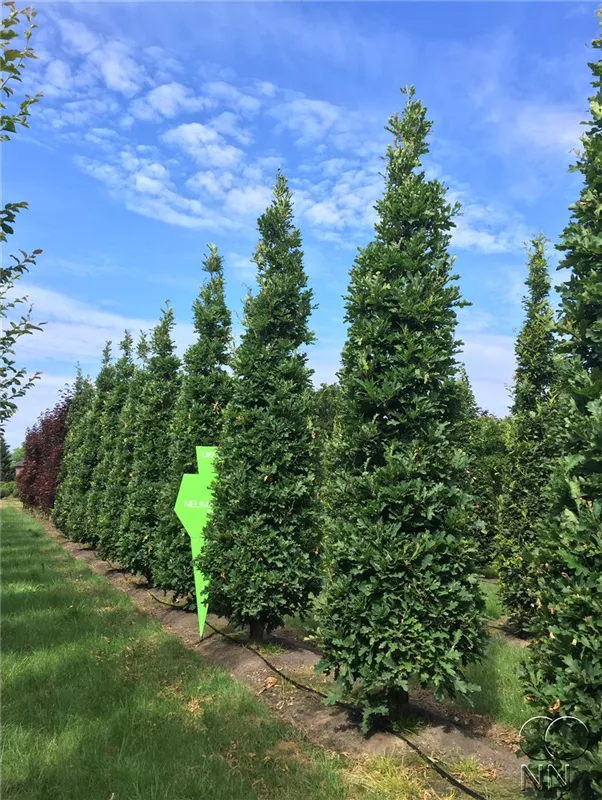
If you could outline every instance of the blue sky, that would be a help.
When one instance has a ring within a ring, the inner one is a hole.
[[[309,354],[315,383],[334,380],[345,332],[343,299],[356,249],[370,240],[374,218],[372,205],[382,192],[381,161],[390,138],[384,129],[388,116],[404,106],[399,87],[413,83],[434,124],[427,170],[447,184],[451,198],[463,204],[452,244],[462,293],[473,305],[460,313],[459,334],[465,343],[464,358],[479,405],[501,414],[506,410],[514,360],[514,336],[520,323],[525,264],[524,241],[540,231],[555,243],[579,189],[579,177],[567,173],[590,95],[589,42],[597,35],[596,4],[575,2],[273,3],[80,3],[41,3],[33,42],[40,60],[29,63],[24,88],[45,93],[32,113],[30,130],[13,137],[3,163],[4,201],[29,200],[30,210],[21,214],[10,247],[45,251],[20,288],[34,301],[36,318],[48,321],[43,333],[25,339],[17,352],[22,362],[44,375],[7,427],[8,444],[16,446],[40,412],[54,403],[60,388],[73,379],[77,360],[93,375],[105,340],[120,341],[124,329],[150,329],[166,299],[175,307],[179,351],[191,341],[191,305],[202,277],[200,266],[207,242],[215,242],[224,257],[228,299],[238,331],[243,295],[255,283],[251,257],[256,241],[256,219],[269,202],[275,171],[280,165],[294,190],[297,223],[303,235],[306,267],[318,307],[311,320],[317,339]]]

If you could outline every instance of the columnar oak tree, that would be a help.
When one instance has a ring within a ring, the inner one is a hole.
[[[137,346],[138,365],[134,365],[133,372],[127,383],[127,390],[124,403],[115,422],[117,430],[116,443],[108,476],[98,529],[98,550],[100,557],[110,561],[119,558],[119,536],[124,505],[126,499],[132,471],[134,443],[139,418],[138,409],[140,397],[144,394],[147,377],[147,368],[149,349],[146,334],[141,331]],[[116,391],[119,383],[115,384]]]
[[[340,392],[340,387],[338,383],[331,384],[323,383],[315,390],[314,397],[314,414],[316,431],[325,441],[332,436]]]
[[[121,356],[115,363],[112,378],[112,385],[108,390],[98,424],[99,428],[99,438],[97,460],[92,476],[91,483],[86,502],[86,529],[93,533],[95,542],[99,544],[101,538],[107,534],[106,527],[114,524],[107,511],[109,477],[116,453],[121,432],[119,428],[119,416],[126,400],[130,382],[134,371],[133,352],[133,337],[129,331],[125,331],[124,338],[120,343]]]
[[[529,252],[527,286],[528,291],[523,301],[525,319],[516,341],[516,372],[508,440],[508,474],[502,509],[502,528],[498,542],[498,571],[503,602],[508,614],[509,624],[519,632],[524,631],[532,616],[536,597],[536,579],[532,557],[537,538],[538,525],[549,509],[546,491],[555,452],[555,444],[550,437],[551,409],[549,398],[555,375],[553,324],[553,316],[549,301],[550,279],[545,253],[546,239],[540,235],[532,240]]]
[[[198,563],[210,582],[209,596],[214,610],[228,617],[236,624],[250,626],[252,639],[260,640],[264,632],[280,624],[285,615],[305,612],[310,593],[316,589],[316,562],[318,555],[315,494],[316,446],[310,420],[313,393],[304,348],[314,339],[308,328],[312,297],[303,268],[300,232],[293,225],[292,198],[284,177],[278,172],[273,202],[257,222],[261,237],[254,256],[258,269],[259,292],[245,300],[244,335],[233,362],[234,376],[231,399],[224,413],[224,427],[216,461],[217,476],[212,517],[206,529],[205,546]]]
[[[375,206],[378,213],[374,240],[359,252],[353,267],[346,307],[348,330],[339,376],[342,389],[329,494],[329,519],[325,554],[327,581],[320,603],[319,634],[324,656],[317,668],[337,678],[339,694],[358,690],[366,727],[375,715],[396,715],[407,699],[410,679],[433,687],[438,695],[465,690],[462,668],[481,654],[485,637],[481,616],[483,605],[473,567],[473,549],[465,534],[471,497],[465,492],[467,458],[454,444],[459,404],[448,384],[457,371],[456,309],[462,304],[448,252],[454,210],[445,199],[445,188],[438,180],[428,180],[420,168],[431,126],[425,110],[410,87],[402,117],[391,116],[387,129],[395,138],[388,150],[385,195]]]
[[[341,391],[338,383],[329,384],[323,383],[314,391],[313,424],[316,435],[320,466],[318,477],[321,493],[328,470],[328,450],[333,434],[338,403]]]
[[[52,521],[68,538],[75,539],[80,526],[82,500],[88,487],[89,472],[88,468],[86,444],[88,437],[88,428],[94,397],[94,386],[88,377],[84,377],[79,366],[73,389],[73,396],[67,419],[67,432],[65,440],[65,448],[61,465],[60,480],[52,513]]]
[[[73,527],[72,537],[77,541],[85,542],[91,545],[96,545],[98,537],[94,524],[88,525],[92,521],[87,514],[89,492],[93,489],[93,477],[100,455],[100,445],[102,421],[106,402],[113,388],[114,380],[114,366],[111,361],[111,344],[110,340],[105,346],[102,352],[101,366],[95,381],[93,401],[90,409],[84,421],[85,435],[82,447],[82,493],[74,501],[74,505],[70,513],[77,518],[77,525]]]
[[[474,422],[477,416],[477,406],[474,394],[464,365],[459,365],[456,374],[448,383],[448,390],[451,394],[450,400],[454,422],[452,430],[455,442],[463,451],[469,452],[474,428]]]
[[[225,368],[229,364],[231,337],[231,317],[225,301],[222,258],[218,254],[216,247],[210,244],[203,268],[208,277],[193,305],[194,325],[198,340],[188,348],[183,359],[185,369],[169,432],[169,448],[166,479],[159,496],[157,515],[159,522],[153,548],[153,582],[157,587],[173,590],[176,596],[194,598],[194,580],[189,536],[174,514],[174,506],[183,473],[197,473],[196,445],[213,446],[218,445],[222,421],[222,412],[229,397],[231,379]]]
[[[579,759],[570,761],[569,788],[549,788],[546,796],[590,800],[602,796],[602,366],[602,168],[602,57],[590,64],[595,92],[589,102],[591,114],[574,169],[580,172],[584,181],[579,199],[571,208],[571,216],[558,248],[565,255],[560,266],[572,270],[569,280],[561,287],[562,309],[560,331],[564,339],[565,351],[574,368],[568,391],[572,408],[565,454],[555,469],[551,487],[552,508],[548,519],[542,527],[536,556],[539,575],[537,606],[525,680],[526,692],[535,712],[556,720],[573,714],[589,728],[588,748]],[[569,735],[566,719],[557,724],[558,739],[550,744],[559,754],[556,764],[574,753],[575,735]],[[602,15],[600,11],[600,36],[592,42],[594,48],[602,51]],[[583,728],[574,723],[577,732]]]
[[[467,466],[464,484],[466,489],[472,496],[474,509],[468,523],[467,533],[474,543],[476,548],[475,565],[483,572],[492,570],[494,547],[494,538],[497,528],[492,527],[491,522],[496,518],[495,509],[499,503],[499,495],[493,495],[494,487],[499,492],[501,488],[493,479],[483,447],[482,434],[482,418],[471,387],[465,367],[461,365],[457,374],[447,385],[450,392],[450,415],[455,421],[449,428],[450,441],[465,452],[467,456]]]
[[[502,501],[509,473],[508,466],[508,437],[509,419],[496,417],[481,409],[477,409],[469,450],[471,457],[471,489],[475,503],[475,515],[478,521],[477,538],[477,562],[480,569],[491,575],[497,574],[497,557],[500,538]]]
[[[43,455],[42,438],[38,419],[35,424],[26,430],[24,445],[24,465],[16,481],[19,497],[25,509],[32,510],[36,508],[36,497],[35,488],[38,466],[42,459]]]
[[[119,529],[118,561],[127,569],[151,579],[152,549],[158,523],[157,514],[157,504],[160,490],[165,478],[169,445],[169,427],[180,384],[179,362],[171,335],[174,324],[173,308],[166,306],[159,322],[152,331],[150,341],[150,353],[143,387],[138,397],[134,398],[136,419],[133,444],[133,461]]]

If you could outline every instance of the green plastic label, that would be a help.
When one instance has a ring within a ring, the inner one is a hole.
[[[213,462],[216,448],[199,446],[196,450],[198,469],[198,474],[187,474],[183,475],[175,506],[175,512],[191,540],[192,557],[195,561],[201,550],[204,541],[203,532],[209,517],[212,506],[212,495],[211,486],[215,477]],[[203,590],[206,584],[204,576],[195,565],[194,572],[195,588],[199,629],[200,638],[203,634],[207,612],[207,603],[203,601]]]

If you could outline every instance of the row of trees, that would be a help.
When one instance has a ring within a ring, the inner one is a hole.
[[[503,425],[479,413],[457,362],[456,310],[463,305],[448,249],[458,207],[447,203],[445,187],[421,170],[431,124],[411,88],[403,114],[390,118],[384,194],[378,205],[374,240],[356,256],[345,301],[348,331],[337,388],[313,394],[306,359],[312,298],[304,270],[300,234],[293,224],[291,195],[283,175],[277,176],[273,202],[259,221],[260,240],[255,253],[259,290],[246,298],[243,341],[233,353],[220,257],[211,247],[204,264],[208,277],[195,304],[196,343],[187,351],[182,370],[172,342],[173,311],[167,306],[150,337],[141,336],[136,349],[127,334],[113,363],[108,346],[95,384],[79,374],[69,408],[63,467],[52,516],[69,537],[95,544],[101,553],[163,587],[187,595],[193,583],[187,540],[171,513],[181,473],[194,468],[194,445],[219,444],[213,511],[199,565],[208,578],[211,609],[248,628],[256,640],[290,614],[304,614],[315,595],[322,657],[318,669],[335,676],[339,695],[353,694],[363,707],[365,726],[383,714],[393,718],[407,700],[411,681],[451,695],[467,690],[462,668],[483,654],[485,638],[477,576],[477,545],[485,537],[498,564],[504,599],[515,626],[534,635],[522,677],[535,712],[556,718],[573,713],[590,731],[589,749],[572,765],[572,783],[565,797],[594,798],[602,792],[602,523],[602,335],[602,59],[591,64],[595,91],[577,165],[585,182],[559,246],[572,277],[563,285],[560,321],[554,326],[548,298],[550,283],[542,236],[531,242],[524,324],[517,341],[517,367],[511,418]]]
[[[560,287],[562,303],[558,331],[558,350],[561,358],[559,399],[554,398],[548,430],[560,455],[553,464],[552,477],[544,494],[543,518],[537,526],[532,571],[536,585],[536,610],[530,628],[534,635],[528,661],[522,677],[531,706],[556,719],[570,714],[580,718],[590,731],[587,749],[572,765],[570,790],[563,796],[561,788],[551,789],[554,795],[575,798],[597,798],[602,794],[602,373],[602,56],[589,64],[593,77],[594,94],[589,98],[590,117],[574,169],[581,174],[583,185],[557,249],[563,256],[560,266],[570,271],[570,278]],[[600,35],[592,42],[593,52],[602,50],[602,7],[599,11]],[[536,456],[545,460],[550,453],[544,445]]]
[[[196,342],[185,351],[183,371],[172,340],[173,310],[167,305],[150,336],[142,332],[136,346],[127,331],[119,347],[120,357],[112,363],[110,343],[104,348],[101,368],[94,384],[80,373],[75,383],[61,481],[53,511],[53,520],[70,538],[97,546],[101,557],[113,560],[157,585],[187,597],[192,594],[193,576],[188,538],[172,512],[182,473],[195,471],[195,446],[200,442],[210,445],[218,443],[223,408],[228,397],[231,378],[226,369],[230,356],[230,315],[225,303],[222,259],[211,245],[203,267],[208,276],[193,307]]]
[[[196,340],[179,363],[172,340],[173,311],[166,307],[156,328],[136,344],[127,332],[114,363],[108,342],[95,383],[79,374],[73,390],[62,478],[52,516],[68,537],[97,546],[100,555],[193,602],[193,577],[188,538],[172,511],[182,473],[195,471],[195,444],[219,444],[214,509],[199,565],[209,579],[211,610],[249,628],[257,640],[291,614],[303,614],[316,596],[325,671],[337,673],[343,691],[362,680],[367,721],[405,702],[409,677],[419,672],[424,682],[450,694],[465,690],[460,668],[483,652],[484,634],[477,572],[502,553],[503,515],[501,484],[507,479],[508,435],[501,422],[478,410],[464,369],[457,363],[456,310],[462,305],[448,249],[456,208],[446,203],[444,186],[418,171],[430,128],[424,108],[410,89],[404,114],[389,121],[394,140],[387,154],[387,182],[374,241],[361,252],[353,269],[347,305],[348,336],[339,383],[313,391],[304,349],[314,340],[308,325],[313,300],[303,268],[300,235],[293,222],[291,193],[282,174],[277,175],[273,202],[258,222],[260,237],[256,252],[259,292],[246,298],[242,344],[233,352],[221,257],[210,244],[204,267],[208,277],[193,305]],[[536,239],[530,267],[530,292],[535,263],[546,274],[542,239]],[[537,308],[527,320],[518,345],[541,316]],[[375,690],[396,676],[392,693]],[[351,627],[364,619],[361,638]],[[406,653],[404,672],[395,653]],[[425,652],[425,637],[434,644]]]

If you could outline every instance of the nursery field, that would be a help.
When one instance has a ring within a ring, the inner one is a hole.
[[[129,598],[64,551],[46,534],[40,523],[21,511],[16,500],[2,500],[2,571],[3,733],[2,750],[3,796],[8,798],[139,799],[198,798],[201,786],[203,798],[379,798],[429,800],[458,798],[463,793],[446,785],[423,764],[408,758],[362,758],[337,755],[309,744],[295,728],[277,720],[253,693],[218,667],[210,666],[161,628],[160,623],[136,611]],[[466,758],[451,770],[488,798],[512,797],[508,789],[496,785],[477,762]]]
[[[388,139],[377,186],[375,138],[339,109],[325,114],[316,155],[331,145],[338,156],[319,164],[255,142],[246,165],[240,148],[220,150],[223,133],[243,144],[234,112],[164,130],[157,141],[170,147],[168,172],[158,146],[101,138],[107,164],[79,156],[73,162],[144,217],[219,236],[205,246],[199,290],[186,298],[193,239],[167,246],[151,282],[176,288],[178,311],[167,299],[147,331],[150,295],[116,279],[114,297],[94,296],[116,314],[63,310],[75,333],[67,336],[52,311],[49,337],[30,363],[14,349],[24,335],[45,335],[28,298],[12,291],[43,251],[12,255],[0,281],[0,315],[8,321],[0,342],[0,511],[2,518],[2,790],[8,800],[279,800],[458,800],[495,800],[541,793],[550,800],[602,799],[602,503],[602,413],[602,7],[591,46],[589,111],[570,172],[582,175],[561,234],[554,208],[528,202],[511,178],[503,214],[495,210],[500,188],[483,181],[480,145],[476,161],[443,144],[450,119],[435,123],[411,82],[401,89],[403,107],[382,120]],[[243,106],[219,80],[196,88],[175,82],[149,90],[150,60],[129,89],[108,79],[100,35],[82,72],[53,82],[68,66],[58,58],[21,85],[52,87],[51,97],[71,96],[64,83],[95,93],[93,74],[128,100],[132,137],[143,122],[213,109],[219,98],[243,115]],[[558,114],[563,149],[565,121],[584,105],[574,97],[565,108],[538,98],[529,70],[545,74],[528,38],[528,61],[515,71],[526,94],[502,119],[522,132],[505,154],[532,138],[545,151]],[[66,343],[59,362],[79,359],[72,377],[11,452],[4,429],[40,376],[59,338]],[[5,100],[31,58],[35,11],[5,0],[2,41]],[[257,112],[272,94],[280,98],[264,109],[279,137],[297,129],[295,104],[246,80]],[[498,255],[516,251],[519,234],[527,239],[519,329],[516,261],[466,261],[463,249]],[[3,143],[25,127],[40,91],[1,116]],[[149,238],[133,229],[128,239],[127,281],[138,278]],[[560,187],[551,167],[528,174],[540,158],[516,161],[524,185]],[[66,144],[76,140],[72,121],[50,108],[45,119]],[[5,243],[26,200],[4,205],[0,238]],[[49,254],[73,273],[87,278],[75,250]],[[481,100],[458,130],[470,127],[495,121]],[[256,245],[245,253],[253,207],[261,193]],[[196,200],[174,190],[191,163],[204,168],[184,181]],[[250,266],[256,285],[241,296],[241,262]],[[501,395],[501,364],[510,369],[513,340],[513,381]],[[60,27],[65,51],[88,52]],[[267,172],[281,155],[289,177],[278,167],[269,193]],[[132,185],[146,196],[143,207],[129,197]],[[228,224],[213,216],[220,195]],[[436,111],[460,119],[454,102]],[[94,335],[79,331],[88,315],[94,322]],[[468,97],[482,95],[469,72]],[[227,163],[233,171],[223,183],[216,170]],[[443,166],[445,149],[462,165]],[[112,260],[101,247],[90,250],[103,262]],[[316,386],[321,370],[337,380]]]

